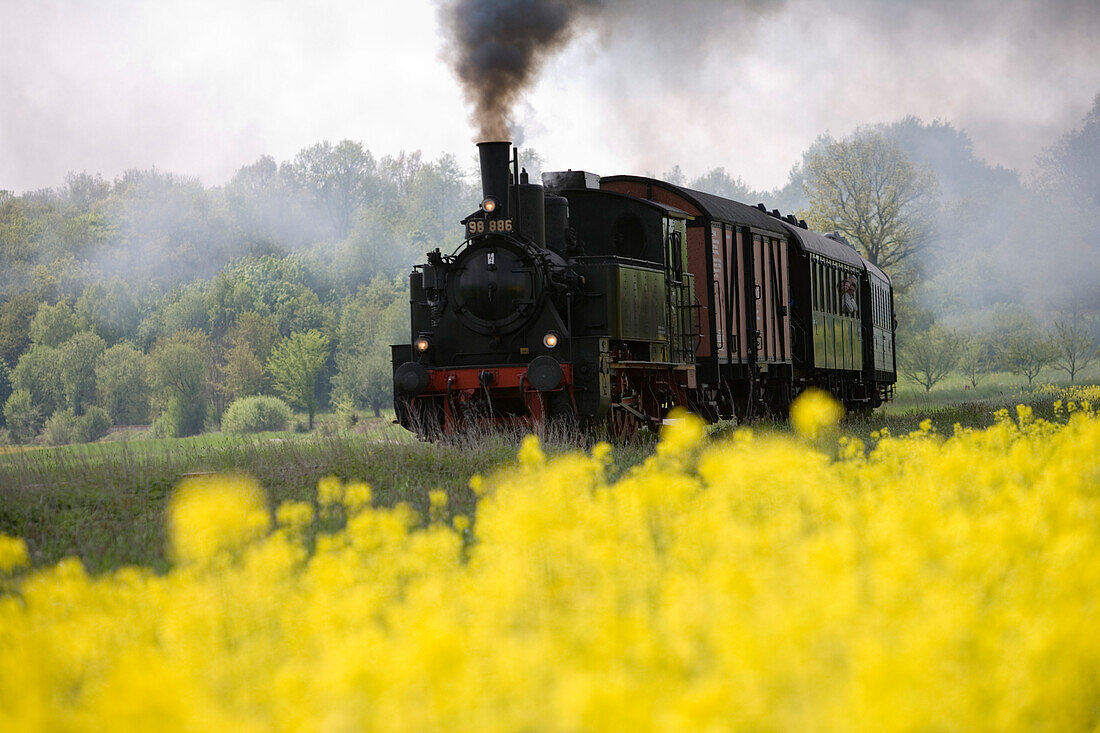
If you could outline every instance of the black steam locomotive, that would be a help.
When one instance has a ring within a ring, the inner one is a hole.
[[[892,396],[896,373],[891,279],[841,238],[812,233],[801,220],[661,181],[633,176],[603,177],[575,170],[543,174],[543,185],[531,184],[508,142],[479,143],[483,199],[480,209],[463,220],[467,240],[450,256],[435,250],[411,273],[411,343],[392,346],[396,413],[401,425],[427,439],[478,424],[526,426],[553,420],[574,421],[585,427],[606,426],[614,437],[627,438],[642,427],[658,425],[672,407],[682,406],[710,420],[785,413],[794,395],[811,385],[829,390],[851,410],[873,409]]]

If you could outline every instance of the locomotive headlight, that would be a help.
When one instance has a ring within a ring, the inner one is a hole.
[[[551,331],[544,335],[543,340],[544,346],[549,349],[553,349],[559,344],[559,337],[556,333]]]
[[[497,207],[497,201],[491,197],[483,200],[481,207],[483,211],[490,214],[494,212]]]
[[[425,353],[430,347],[430,342],[427,338],[422,336],[414,341],[414,346],[417,352],[421,353]]]

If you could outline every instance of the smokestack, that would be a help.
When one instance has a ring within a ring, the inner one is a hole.
[[[509,197],[510,169],[509,164],[510,160],[511,144],[508,140],[499,142],[478,142],[483,198],[493,198],[498,203],[498,208],[495,213],[501,218],[507,218],[509,214],[508,209]]]

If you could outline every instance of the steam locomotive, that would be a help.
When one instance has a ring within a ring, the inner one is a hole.
[[[509,142],[479,143],[483,198],[480,208],[462,221],[467,239],[452,255],[436,249],[410,274],[411,343],[392,346],[396,414],[401,425],[428,440],[473,425],[533,425],[551,421],[572,422],[586,428],[605,428],[618,440],[659,424],[673,407],[682,406],[710,420],[785,414],[794,395],[812,385],[832,392],[850,411],[869,410],[892,398],[896,375],[891,279],[839,236],[811,233],[804,221],[655,179],[633,176],[602,177],[584,171],[544,172],[541,186],[530,182]]]

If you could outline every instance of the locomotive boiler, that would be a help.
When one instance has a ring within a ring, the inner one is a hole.
[[[479,143],[482,195],[480,208],[464,219],[465,241],[452,255],[433,250],[410,275],[411,342],[393,346],[395,406],[399,423],[426,439],[455,432],[466,426],[533,425],[555,420],[585,429],[606,428],[619,439],[660,423],[673,407],[683,406],[711,420],[784,412],[795,394],[811,385],[831,390],[850,409],[870,409],[891,396],[894,382],[892,295],[889,278],[844,241],[815,234],[794,218],[649,178],[622,176],[604,178],[581,170],[545,173],[542,185],[531,183],[508,142]]]

